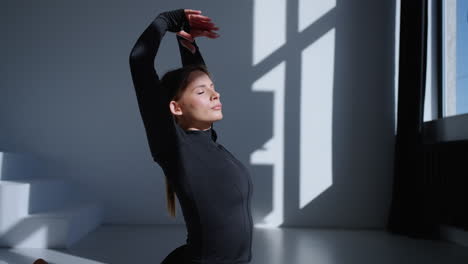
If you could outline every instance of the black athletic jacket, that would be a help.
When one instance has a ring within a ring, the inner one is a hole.
[[[161,166],[165,174],[173,185],[182,210],[187,229],[187,255],[190,263],[231,263],[247,263],[251,261],[251,255],[253,224],[250,205],[253,188],[249,172],[245,166],[220,144],[216,141],[218,136],[212,126],[209,130],[183,130],[176,122],[169,108],[169,99],[165,90],[161,87],[159,78],[154,68],[154,61],[161,41],[166,31],[177,32],[183,28],[190,31],[183,9],[160,13],[139,37],[130,54],[130,67],[139,107],[153,160]],[[197,53],[193,54],[180,44],[181,37],[177,37],[183,65],[199,63],[205,64],[198,47],[194,41]]]

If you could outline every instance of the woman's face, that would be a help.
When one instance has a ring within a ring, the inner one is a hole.
[[[171,101],[170,105],[171,111],[174,115],[177,115],[179,119],[186,127],[205,128],[209,127],[214,122],[222,119],[223,118],[220,99],[220,94],[215,89],[214,85],[209,77],[206,73],[197,70],[191,73],[189,77],[188,84],[181,97],[176,101]]]

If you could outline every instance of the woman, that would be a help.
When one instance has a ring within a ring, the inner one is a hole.
[[[223,119],[220,96],[215,88],[195,40],[199,35],[215,39],[219,36],[214,31],[218,29],[208,17],[201,15],[201,10],[180,9],[161,13],[152,22],[137,40],[130,54],[130,66],[137,99],[152,157],[164,170],[169,213],[175,217],[175,193],[180,203],[187,229],[186,243],[175,249],[161,263],[250,263],[252,256],[251,252],[253,225],[250,206],[252,191],[252,183],[247,168],[217,141],[217,135],[213,127],[214,122]],[[177,33],[176,37],[180,51],[183,67],[167,72],[160,80],[154,68],[154,62],[161,40],[167,31]]]

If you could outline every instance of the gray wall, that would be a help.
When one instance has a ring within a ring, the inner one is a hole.
[[[252,67],[252,47],[253,1],[197,1],[196,5],[191,1],[9,1],[0,8],[1,47],[2,53],[0,103],[0,150],[29,152],[56,163],[55,176],[70,178],[86,187],[88,192],[105,202],[105,223],[184,223],[179,207],[177,220],[171,220],[166,211],[164,181],[162,171],[150,156],[128,66],[128,55],[138,36],[159,12],[184,7],[202,10],[215,21],[220,29],[220,39],[197,39],[202,53],[214,76],[214,80],[223,102],[224,119],[215,124],[220,142],[250,168],[254,183],[253,209],[256,223],[271,210],[272,183],[270,167],[249,164],[249,156],[272,136],[272,98],[270,94],[253,92],[251,87],[262,69]],[[312,40],[327,27],[335,27],[335,43],[333,89],[332,169],[333,184],[303,208],[298,207],[299,142],[298,138],[299,116],[298,111],[300,76],[294,74],[301,70],[293,62],[298,59],[292,53],[286,64],[285,131],[284,225],[297,225],[323,227],[384,227],[390,200],[392,178],[394,118],[394,35],[395,7],[393,1],[351,0],[337,0],[335,8],[307,31]],[[181,64],[174,35],[169,32],[160,48],[158,70],[160,74]],[[287,1],[288,19],[294,19],[298,5],[297,1]],[[292,45],[299,45],[301,40],[292,39]]]

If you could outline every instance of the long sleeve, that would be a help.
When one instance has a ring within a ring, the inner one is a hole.
[[[202,64],[206,66],[206,65],[200,52],[199,48],[196,43],[196,42],[195,38],[192,44],[196,48],[196,52],[192,54],[192,52],[182,45],[181,42],[184,38],[179,36],[180,35],[176,35],[176,38],[179,48],[182,65],[184,66],[192,64]],[[189,23],[184,23],[182,28],[185,32],[190,33],[191,29]]]
[[[169,108],[169,101],[168,94],[162,87],[157,73],[154,67],[154,61],[162,39],[167,31],[176,32],[182,28],[183,24],[187,22],[185,16],[183,8],[172,11],[164,12],[158,15],[139,37],[134,46],[130,54],[129,61],[131,73],[141,116],[143,121],[150,150],[154,160],[159,162],[164,154],[171,152],[176,147],[177,141],[176,130],[171,112]]]
[[[177,35],[177,40],[179,47],[180,54],[183,67],[184,66],[194,64],[202,64],[206,66],[206,65],[200,52],[199,48],[196,43],[195,41],[191,44],[195,46],[196,50],[197,51],[193,54],[186,48],[181,44],[181,40],[185,39]]]

